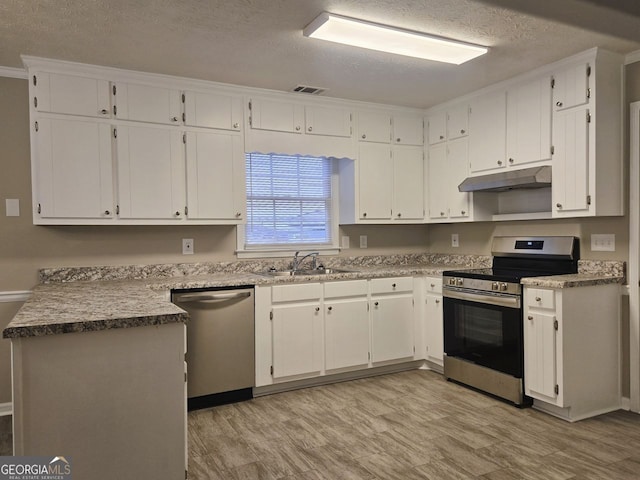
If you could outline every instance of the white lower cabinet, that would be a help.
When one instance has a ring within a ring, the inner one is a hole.
[[[273,351],[273,380],[290,377],[298,378],[317,375],[321,373],[322,367],[322,347],[323,343],[322,320],[322,313],[320,305],[322,290],[321,283],[278,286],[272,288],[272,304],[271,312]]]
[[[367,287],[367,280],[329,282],[324,285],[325,345],[325,366],[327,371],[348,368],[367,368],[369,361],[369,325]]]
[[[619,335],[619,315],[620,293],[618,284],[559,289],[524,288],[524,313],[525,393],[533,398],[535,407],[569,421],[576,421],[620,408]]]
[[[415,344],[413,310],[413,279],[405,277],[393,278],[374,279],[370,281],[371,301],[371,328],[372,332],[371,359],[374,364],[379,362],[396,361],[412,358],[415,352],[414,348]]]
[[[424,313],[425,329],[426,359],[442,367],[444,351],[443,330],[442,277],[426,277],[425,311]]]

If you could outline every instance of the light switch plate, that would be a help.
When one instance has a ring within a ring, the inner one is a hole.
[[[456,234],[451,234],[451,246],[454,247],[459,247],[459,234],[455,233]]]
[[[591,234],[591,251],[615,251],[615,234]]]
[[[341,243],[341,248],[346,249],[348,249],[350,246],[350,237],[345,235],[346,236],[342,236]]]
[[[16,217],[20,216],[19,203],[19,199],[6,199],[6,216],[9,217]]]
[[[363,249],[368,247],[368,240],[367,235],[360,235],[360,248],[364,248]]]
[[[182,254],[184,255],[193,254],[194,252],[194,240],[192,239],[182,239]]]

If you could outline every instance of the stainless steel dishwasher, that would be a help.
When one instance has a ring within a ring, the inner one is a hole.
[[[203,408],[252,398],[255,384],[255,338],[254,315],[254,287],[177,290],[172,291],[172,302],[188,312],[191,317],[187,324],[187,393],[189,410]]]

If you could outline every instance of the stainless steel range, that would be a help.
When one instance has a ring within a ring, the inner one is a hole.
[[[486,392],[522,406],[530,404],[531,400],[524,395],[523,308],[521,278],[528,277],[576,273],[579,256],[579,243],[576,237],[550,236],[546,237],[495,237],[492,244],[493,268],[450,271],[443,272],[444,373],[446,378]]]

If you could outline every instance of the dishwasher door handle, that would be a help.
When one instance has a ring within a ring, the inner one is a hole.
[[[220,293],[212,294],[208,292],[191,293],[178,295],[173,299],[177,303],[193,303],[197,302],[208,303],[230,300],[234,299],[247,298],[251,296],[251,291],[244,291],[246,292],[224,293]]]

